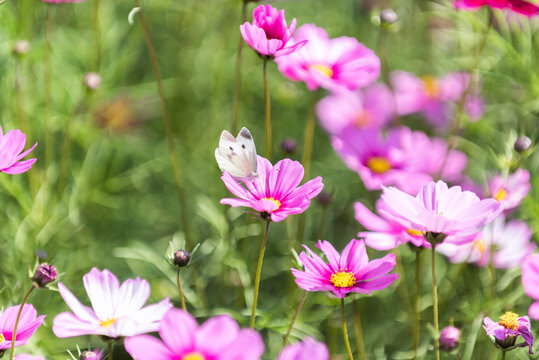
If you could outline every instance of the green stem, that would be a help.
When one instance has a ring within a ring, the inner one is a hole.
[[[421,276],[421,248],[416,249],[415,269],[415,285],[414,308],[414,334],[413,332],[414,345],[413,349],[414,355],[414,359],[417,359],[417,354],[420,336],[420,302],[422,277]]]
[[[264,87],[265,109],[265,122],[266,140],[265,157],[271,161],[271,140],[272,136],[271,131],[271,113],[270,98],[268,82],[267,75],[267,66],[268,60],[264,58],[263,63],[263,71]]]
[[[344,307],[344,298],[341,298],[341,316],[342,326],[343,336],[346,348],[348,354],[349,360],[354,360],[348,337],[346,322]]]
[[[307,293],[307,291],[304,291],[301,299],[292,318],[286,334],[284,338],[282,346],[283,348],[285,347],[287,343],[295,322],[306,299]]]
[[[506,351],[502,351],[501,360],[505,360],[506,356]]]
[[[185,198],[183,183],[183,177],[178,156],[176,152],[173,135],[172,122],[170,116],[166,99],[164,92],[157,58],[153,43],[148,28],[142,8],[138,13],[141,25],[144,35],[149,54],[152,67],[156,80],[158,92],[161,102],[166,131],[168,146],[172,164],[177,191],[180,210],[180,214],[186,241],[187,247],[192,247],[192,243],[189,228],[187,216],[187,208]],[[140,0],[136,0],[136,6],[141,8]]]
[[[256,311],[258,298],[259,288],[263,259],[267,242],[268,235],[269,229],[271,222],[267,221],[265,229],[264,237],[262,243],[260,251],[255,279],[255,283],[254,296],[253,300],[251,317],[250,322],[250,328],[253,329],[255,324]]]
[[[51,131],[51,126],[49,116],[51,85],[50,46],[50,37],[52,25],[52,5],[47,3],[46,9],[45,32],[45,38],[43,54],[44,78],[44,109],[42,118],[43,122],[45,146],[45,168],[49,165],[53,157],[53,139]]]
[[[435,353],[435,359],[438,360],[440,359],[439,350],[439,335],[438,312],[438,308],[437,287],[435,265],[435,244],[436,243],[432,242],[431,255],[431,271],[432,275],[433,309],[433,319],[434,331]]]
[[[178,268],[177,273],[177,284],[181,302],[182,308],[183,310],[187,312],[186,306],[182,289],[180,275],[180,268]]]
[[[359,357],[362,360],[366,360],[367,358],[366,354],[364,341],[362,328],[359,309],[358,310],[357,304],[357,300],[354,300],[352,304],[353,306],[353,310],[354,324],[356,336],[356,341],[358,349]]]
[[[99,20],[99,16],[100,0],[94,0],[94,16],[93,20],[94,32],[94,47],[95,45],[94,61],[93,68],[94,66],[94,71],[99,72],[100,67],[101,63],[101,36]]]
[[[114,342],[110,341],[108,343],[108,360],[113,360],[113,343]]]
[[[234,84],[234,97],[232,117],[232,133],[236,134],[238,126],[239,113],[240,109],[241,91],[242,67],[242,56],[244,44],[244,39],[240,33],[236,61],[235,75]],[[247,3],[249,3],[246,0],[242,1],[241,20],[241,24],[244,24],[246,22],[247,14]]]
[[[10,356],[10,360],[14,359],[15,346],[17,331],[18,326],[23,309],[24,306],[29,296],[34,289],[36,287],[32,286],[26,294],[23,299],[22,303],[20,304],[18,312],[14,326],[14,329],[12,334],[11,345]]]

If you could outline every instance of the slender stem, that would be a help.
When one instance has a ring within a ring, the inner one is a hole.
[[[24,297],[19,309],[14,326],[11,342],[10,359],[11,360],[15,359],[14,358],[15,344],[16,340],[17,330],[19,322],[23,309],[24,306],[30,294],[34,289],[36,287],[32,286],[28,291]]]
[[[49,115],[51,84],[50,48],[51,46],[50,41],[50,37],[52,25],[52,5],[47,3],[46,10],[45,41],[44,44],[43,56],[44,76],[44,96],[43,125],[45,133],[45,165],[47,166],[51,161],[53,157],[53,138],[52,136]]]
[[[286,334],[284,338],[282,346],[284,348],[288,341],[289,335],[290,335],[293,328],[295,322],[306,299],[307,293],[307,291],[304,291],[301,299],[292,318]]]
[[[438,360],[440,359],[439,350],[439,335],[438,312],[438,307],[437,288],[435,266],[435,244],[433,241],[431,251],[431,266],[432,280],[433,302],[433,318],[434,330],[435,352],[435,359]]]
[[[262,243],[260,251],[255,279],[255,285],[254,294],[250,324],[250,328],[253,329],[255,324],[256,311],[258,298],[259,288],[263,259],[267,242],[268,235],[269,229],[271,222],[267,221],[265,229],[264,237]]]
[[[183,293],[181,284],[180,275],[180,268],[178,268],[177,273],[177,284],[179,292],[181,303],[182,307],[184,311],[187,311]]]
[[[353,306],[353,310],[354,324],[356,336],[356,341],[360,360],[366,360],[367,358],[366,354],[364,341],[362,328],[360,316],[360,312],[357,306],[357,300],[354,300],[352,304]]]
[[[187,247],[192,246],[187,216],[187,208],[185,198],[183,183],[183,178],[181,170],[179,158],[176,152],[173,136],[172,122],[170,116],[166,99],[164,92],[157,58],[153,43],[148,28],[142,8],[138,13],[141,25],[144,35],[157,85],[158,93],[161,100],[162,108],[166,131],[168,146],[172,164],[177,190],[181,219],[186,240]],[[141,8],[140,0],[136,0],[136,6]]]
[[[232,133],[236,134],[238,126],[239,112],[240,108],[241,92],[242,66],[242,56],[244,44],[243,38],[240,33],[236,61],[235,75],[234,84],[234,97],[232,117]],[[246,22],[247,14],[247,7],[248,1],[242,1],[241,18],[241,24],[244,24]]]
[[[345,344],[349,359],[352,360],[354,359],[352,353],[348,337],[344,307],[344,298],[342,298],[341,301],[341,312],[342,326],[343,336]]]
[[[416,249],[415,270],[415,285],[414,308],[414,334],[413,332],[414,345],[413,349],[414,353],[414,359],[417,359],[417,352],[419,343],[420,333],[420,301],[422,277],[421,276],[421,249]]]
[[[114,342],[110,341],[108,343],[108,360],[113,360],[113,343]]]
[[[505,360],[506,356],[506,351],[502,351],[501,360]]]
[[[94,57],[94,63],[93,65],[94,71],[99,72],[100,67],[101,63],[101,33],[100,29],[99,16],[100,0],[94,0],[94,16],[93,20],[94,32],[94,44],[95,48]]]
[[[264,58],[263,63],[263,72],[264,86],[265,108],[265,122],[266,140],[265,157],[271,161],[271,140],[272,136],[271,131],[271,110],[269,89],[267,75],[267,66],[268,60]]]

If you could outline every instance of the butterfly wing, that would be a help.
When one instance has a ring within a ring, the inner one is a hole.
[[[257,166],[257,154],[255,144],[252,136],[250,132],[247,128],[243,127],[236,138],[237,141],[245,152],[251,168],[253,176],[256,176]]]
[[[221,170],[226,171],[235,178],[240,179],[248,179],[254,176],[246,152],[242,146],[227,130],[222,132],[218,147],[215,151],[215,156],[218,164]]]

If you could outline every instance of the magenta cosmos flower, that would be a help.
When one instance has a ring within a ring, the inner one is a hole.
[[[43,322],[46,315],[37,316],[37,312],[31,304],[24,304],[20,319],[18,324],[15,345],[17,347],[26,344],[29,339]],[[20,305],[7,307],[0,315],[0,355],[7,349],[11,348],[13,337],[13,332]]]
[[[150,295],[150,287],[147,281],[139,278],[126,280],[121,286],[117,278],[108,270],[101,271],[94,267],[90,272],[83,277],[84,286],[92,305],[93,309],[83,305],[62,283],[58,283],[58,289],[63,299],[73,312],[63,312],[55,317],[53,323],[53,331],[56,336],[61,338],[92,334],[115,338],[140,334],[158,330],[160,321],[166,313],[172,306],[167,298],[156,304],[143,307]]]
[[[528,308],[528,313],[531,318],[535,320],[539,320],[539,255],[535,254],[530,256],[526,258],[522,265],[522,281],[524,289],[527,295],[536,301]]]
[[[273,166],[267,159],[257,155],[257,170],[258,176],[251,181],[243,181],[244,187],[227,172],[223,171],[222,179],[228,189],[239,198],[226,198],[221,200],[220,204],[226,204],[236,207],[250,207],[261,213],[262,218],[277,222],[284,220],[289,215],[302,213],[309,207],[311,199],[318,195],[324,187],[321,176],[311,180],[298,187],[304,175],[304,169],[299,162],[288,159],[283,159]]]
[[[240,329],[236,321],[227,315],[222,315],[211,318],[199,326],[194,318],[187,312],[177,309],[172,309],[167,312],[160,325],[159,332],[162,341],[152,336],[146,335],[139,335],[125,339],[125,347],[127,351],[134,359],[143,360],[259,360],[264,350],[264,345],[260,335],[252,329]]]
[[[329,353],[327,348],[324,343],[318,342],[311,338],[308,338],[303,341],[299,343],[289,345],[284,348],[280,354],[277,360],[329,360]]]
[[[511,349],[517,347],[529,346],[529,353],[532,354],[532,348],[534,340],[532,335],[530,322],[528,316],[519,317],[518,314],[509,311],[500,317],[500,322],[495,322],[488,317],[484,317],[484,325],[487,335],[491,335],[495,337],[497,346],[505,350]],[[526,343],[515,345],[518,336],[522,336],[525,342]]]
[[[304,245],[307,252],[302,252],[299,257],[304,266],[304,271],[291,269],[299,287],[308,291],[331,291],[336,297],[341,298],[352,292],[370,294],[374,291],[381,290],[389,286],[399,277],[396,273],[388,274],[396,265],[395,254],[388,254],[382,258],[369,261],[364,242],[353,239],[348,244],[340,255],[328,241],[318,241],[317,247],[322,250],[329,262],[325,263],[321,258]]]
[[[36,143],[29,149],[21,153],[23,151],[26,141],[26,136],[19,130],[11,130],[4,134],[0,126],[0,171],[9,174],[19,174],[25,172],[30,169],[36,160],[35,158],[19,161],[30,153],[34,149],[37,144]]]
[[[480,200],[474,193],[467,191],[462,191],[459,186],[448,187],[446,183],[441,180],[437,182],[430,182],[422,187],[416,198],[394,187],[383,187],[383,193],[381,197],[386,205],[380,212],[391,218],[405,227],[431,234],[456,235],[460,236],[460,242],[472,241],[474,237],[473,233],[480,227],[494,219],[501,211],[500,204],[493,199]],[[472,234],[467,236],[464,234]]]
[[[482,6],[486,6],[497,9],[508,9],[513,11],[517,13],[525,15],[529,17],[539,14],[539,6],[531,2],[522,0],[457,0],[452,3],[457,8],[470,10],[474,10]]]
[[[44,357],[40,356],[35,356],[27,354],[19,354],[14,356],[14,360],[46,360]]]
[[[460,339],[460,329],[453,326],[446,326],[441,330],[439,339],[440,347],[445,350],[452,350],[457,346]]]
[[[353,127],[361,129],[372,128],[381,128],[390,122],[393,118],[395,113],[393,104],[394,102],[392,94],[385,84],[375,84],[361,91],[353,92],[346,91],[331,94],[318,102],[316,110],[321,124],[329,134],[338,134],[349,127]]]
[[[528,193],[531,187],[529,182],[530,176],[529,172],[523,169],[519,169],[507,177],[497,175],[488,182],[489,196],[500,202],[504,210],[509,210],[518,206],[522,200]]]
[[[253,11],[253,20],[252,24],[247,22],[240,26],[241,35],[248,45],[260,54],[271,58],[286,55],[295,51],[305,44],[305,41],[293,43],[289,42],[294,32],[296,25],[296,19],[293,19],[290,26],[287,25],[284,15],[284,10],[278,10],[267,4],[257,6]]]
[[[495,268],[512,268],[519,267],[524,259],[536,249],[536,245],[531,241],[532,231],[524,221],[515,220],[505,223],[505,216],[499,216],[492,222],[483,227],[472,242],[461,245],[457,245],[445,242],[437,247],[437,251],[447,256],[452,263],[461,263],[463,262],[474,263],[482,267],[487,266],[492,261]]]
[[[352,37],[341,37],[330,39],[325,30],[312,24],[307,24],[300,27],[296,32],[292,41],[296,43],[307,42],[302,48],[288,55],[277,58],[279,71],[286,77],[293,81],[301,81],[305,82],[309,90],[315,90],[321,87],[331,91],[348,89],[352,91],[372,84],[380,76],[380,61],[373,51],[369,49]]]

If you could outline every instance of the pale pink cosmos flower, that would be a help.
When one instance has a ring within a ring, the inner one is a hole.
[[[453,263],[461,263],[463,262],[474,263],[481,267],[487,266],[492,261],[494,267],[502,269],[519,267],[524,259],[536,249],[536,245],[531,240],[532,232],[525,222],[518,220],[513,220],[506,223],[503,215],[497,217],[494,221],[484,226],[472,242],[460,245],[457,245],[445,242],[437,247],[437,251],[448,257],[449,261]]]
[[[534,341],[528,316],[519,317],[518,314],[509,311],[500,317],[500,322],[495,322],[488,317],[484,317],[484,325],[487,335],[491,335],[495,337],[496,345],[505,350],[513,349],[516,345],[522,347],[529,346],[529,354],[533,354],[532,349]],[[518,345],[516,343],[518,336],[522,336],[525,342],[524,344]]]
[[[304,271],[295,269],[291,270],[299,287],[308,291],[330,291],[338,298],[343,298],[348,294],[352,292],[366,294],[370,294],[374,291],[381,290],[389,286],[399,277],[397,273],[387,274],[396,266],[395,254],[388,254],[382,258],[369,261],[364,242],[353,239],[347,245],[340,255],[329,241],[318,241],[317,246],[325,255],[329,263],[325,263],[320,257],[304,245],[307,252],[302,252],[299,257],[304,267]]]
[[[305,41],[293,43],[289,41],[292,37],[296,26],[296,19],[293,19],[290,26],[287,25],[284,15],[284,10],[278,10],[267,4],[257,6],[253,11],[253,20],[252,24],[247,22],[240,26],[240,31],[243,38],[247,44],[261,55],[273,58],[289,54],[295,51],[305,44]]]
[[[159,330],[159,323],[165,314],[172,306],[168,298],[158,303],[144,307],[150,295],[150,287],[147,281],[139,278],[127,280],[120,285],[118,279],[108,270],[101,271],[94,267],[90,272],[83,277],[84,286],[93,308],[85,306],[60,282],[58,288],[63,299],[73,312],[63,312],[55,317],[53,323],[53,331],[56,336],[61,338],[85,335],[100,335],[115,338],[140,334]]]
[[[536,301],[528,308],[528,313],[531,318],[535,320],[539,320],[539,254],[535,254],[530,256],[526,258],[522,265],[522,283],[525,291],[528,296]]]
[[[289,215],[302,213],[309,207],[311,199],[317,196],[323,188],[322,177],[317,177],[298,187],[304,175],[304,168],[299,162],[288,159],[284,159],[272,166],[268,160],[258,155],[257,170],[258,176],[251,181],[245,180],[243,186],[226,171],[223,171],[222,179],[226,187],[239,198],[223,198],[220,203],[230,205],[234,207],[250,207],[261,213],[262,218],[276,222],[282,221]]]
[[[261,336],[252,329],[240,329],[236,321],[227,315],[222,315],[211,318],[199,326],[194,318],[187,312],[177,309],[172,309],[167,312],[160,325],[159,332],[161,340],[149,335],[139,335],[125,339],[125,347],[127,351],[135,360],[175,360],[182,359],[203,360],[259,360],[264,350],[264,346]]]
[[[279,70],[284,76],[293,81],[301,81],[305,82],[309,90],[314,91],[320,87],[332,91],[343,90],[347,89],[353,91],[360,87],[364,87],[374,83],[380,74],[380,61],[373,51],[361,44],[354,38],[344,36],[332,39],[329,38],[325,30],[312,24],[307,24],[300,27],[296,32],[292,41],[296,43],[308,41],[302,48],[288,55],[276,59]]]
[[[517,13],[530,17],[539,14],[539,6],[531,2],[523,0],[455,0],[453,4],[455,8],[470,10],[475,10],[482,6],[487,6],[496,9],[508,9]]]
[[[469,85],[470,79],[470,75],[464,72],[450,73],[439,79],[431,76],[418,77],[411,73],[400,71],[396,71],[391,74],[391,82],[397,106],[397,112],[401,115],[406,115],[419,112],[423,114],[428,122],[435,126],[446,126],[454,113],[456,105],[461,99]],[[467,96],[465,100],[464,109],[468,110],[471,120],[477,120],[482,116],[483,110],[482,101],[474,88]]]
[[[11,130],[4,134],[0,126],[0,171],[9,174],[19,174],[25,172],[30,169],[36,160],[35,158],[19,161],[30,153],[34,149],[37,144],[36,143],[29,149],[21,153],[23,151],[26,141],[26,136],[19,130]]]
[[[437,182],[430,182],[423,186],[416,198],[394,187],[383,187],[383,193],[381,197],[387,205],[379,212],[408,228],[432,234],[455,235],[459,243],[463,243],[473,241],[477,229],[491,221],[501,213],[501,205],[493,199],[480,200],[474,193],[467,191],[462,191],[459,186],[448,187],[446,183],[441,180]]]
[[[393,104],[393,95],[386,85],[377,83],[361,91],[351,92],[345,91],[331,94],[318,102],[316,109],[317,114],[321,124],[327,132],[333,135],[338,134],[342,131],[350,127],[354,127],[359,129],[374,128],[380,129],[393,120],[395,112]]]
[[[507,177],[503,177],[502,175],[497,175],[488,182],[489,193],[488,196],[500,202],[504,210],[509,210],[517,207],[529,191],[531,186],[529,181],[530,179],[530,175],[528,171],[524,169],[519,169]]]
[[[291,344],[285,347],[281,352],[277,360],[329,360],[329,353],[327,348],[324,343],[318,342],[311,338],[308,338],[303,341],[299,343]]]
[[[15,345],[15,347],[25,345],[37,329],[44,321],[45,315],[37,316],[37,312],[32,304],[24,304],[20,319],[18,324]],[[6,308],[0,315],[0,353],[4,350],[11,348],[13,337],[13,332],[20,305],[14,305]]]
[[[447,350],[451,350],[455,348],[458,344],[460,339],[460,329],[453,326],[446,326],[441,330],[439,340],[440,348]]]
[[[14,356],[14,360],[46,360],[44,357],[40,356],[35,356],[28,354],[19,354]]]

